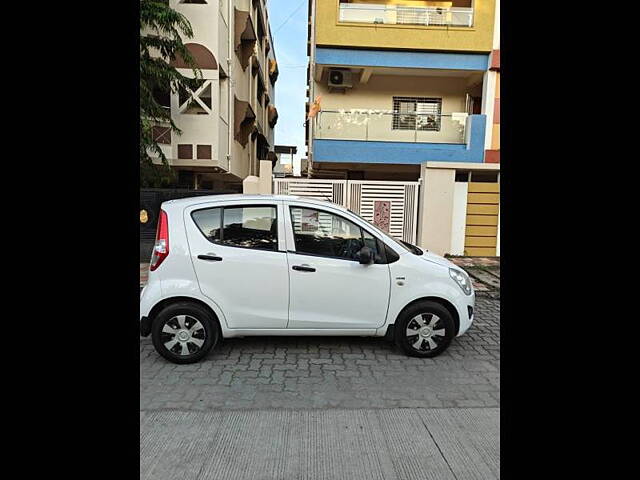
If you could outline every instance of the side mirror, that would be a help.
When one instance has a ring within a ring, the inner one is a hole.
[[[365,265],[370,264],[374,262],[374,253],[372,249],[366,246],[363,246],[357,254],[357,258],[360,264],[364,264]]]

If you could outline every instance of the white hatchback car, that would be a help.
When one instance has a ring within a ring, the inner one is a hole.
[[[430,358],[444,351],[454,337],[463,334],[472,324],[475,295],[469,276],[463,270],[444,258],[395,239],[347,209],[331,203],[300,197],[277,195],[219,195],[172,200],[162,204],[148,282],[140,294],[140,331],[142,336],[152,335],[153,344],[160,355],[175,363],[191,363],[200,360],[223,338],[264,335],[387,336],[409,355]]]

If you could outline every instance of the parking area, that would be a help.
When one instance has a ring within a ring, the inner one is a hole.
[[[256,337],[226,340],[200,363],[191,365],[176,365],[168,362],[156,353],[149,337],[140,339],[140,409],[144,411],[163,409],[196,410],[288,408],[293,409],[318,408],[427,408],[496,407],[500,404],[499,370],[500,364],[500,300],[478,297],[475,322],[466,334],[456,339],[445,353],[433,359],[408,358],[391,343],[379,338],[341,337]]]

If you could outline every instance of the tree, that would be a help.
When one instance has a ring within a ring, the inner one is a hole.
[[[159,187],[168,185],[175,180],[175,174],[170,168],[167,160],[153,134],[153,126],[160,122],[169,124],[171,131],[181,133],[171,118],[170,110],[160,105],[157,100],[155,93],[159,91],[174,92],[185,89],[192,90],[197,87],[200,74],[190,53],[183,43],[182,38],[193,38],[193,32],[189,21],[181,14],[169,7],[167,0],[140,0],[140,23],[141,27],[140,42],[140,169],[141,187]],[[180,56],[194,72],[194,78],[185,77],[169,63]],[[150,152],[158,156],[162,161],[161,165],[153,163]]]

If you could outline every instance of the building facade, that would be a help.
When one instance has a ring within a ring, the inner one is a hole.
[[[201,73],[199,87],[193,91],[159,92],[156,98],[162,105],[171,110],[171,117],[182,133],[171,132],[167,125],[158,125],[153,132],[171,165],[178,173],[179,184],[190,188],[241,191],[243,179],[250,175],[259,175],[260,160],[274,160],[274,129],[278,115],[275,106],[275,87],[278,71],[265,0],[169,0],[169,5],[188,19],[193,29],[193,38],[184,40]],[[172,64],[184,75],[193,78],[193,71],[179,58]]]
[[[421,181],[418,243],[436,252],[457,255],[499,255],[499,0],[459,0],[443,1],[409,0],[310,0],[308,43],[308,111],[313,112],[307,123],[306,138],[310,177],[355,180]]]

